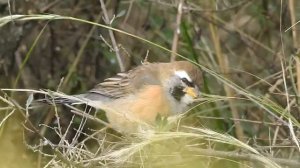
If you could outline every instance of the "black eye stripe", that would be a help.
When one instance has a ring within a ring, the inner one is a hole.
[[[183,90],[184,88],[181,86],[177,86],[173,88],[172,87],[171,92],[172,96],[178,101],[180,101],[180,99],[185,95],[185,91],[184,93]]]
[[[191,82],[186,79],[188,78],[182,78],[182,80],[181,78],[182,82],[184,82],[187,86],[192,87],[195,85]]]

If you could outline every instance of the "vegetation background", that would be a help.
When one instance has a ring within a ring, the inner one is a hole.
[[[73,120],[73,114],[63,108],[46,107],[28,111],[27,104],[32,102],[31,92],[23,92],[2,90],[0,106],[0,164],[4,167],[42,167],[46,165],[54,167],[90,167],[94,166],[161,167],[171,166],[192,167],[246,167],[269,166],[300,167],[299,139],[300,119],[299,99],[300,87],[299,34],[300,6],[299,1],[289,0],[220,0],[216,1],[196,0],[110,0],[102,1],[64,0],[40,0],[12,1],[0,0],[0,89],[47,89],[72,94],[82,93],[107,77],[141,64],[147,56],[149,62],[168,62],[172,59],[182,60],[181,56],[199,64],[204,72],[205,81],[202,90],[206,99],[181,119],[179,133],[173,135],[174,127],[167,129],[166,134],[157,137],[146,143],[145,139],[123,137],[110,130],[111,138],[102,145],[105,141],[95,140],[101,152],[107,154],[99,157],[99,152],[92,153],[96,161],[91,165],[81,160],[93,160],[90,151],[85,148],[85,155],[66,153],[67,147],[39,143],[41,139],[27,127],[28,121],[37,128],[38,132],[55,144],[63,137],[66,143],[74,138],[83,120],[80,116]],[[56,114],[60,111],[61,132],[68,132],[66,137],[54,131],[57,126]],[[134,147],[123,145],[149,143],[151,147]],[[91,122],[81,130],[88,130],[95,125]],[[67,129],[71,121],[79,125]],[[206,132],[201,128],[208,128],[216,132]],[[119,53],[123,68],[119,63],[117,55]],[[118,30],[114,32],[103,24]],[[81,136],[78,141],[86,140]],[[111,140],[119,139],[114,144]],[[42,147],[47,147],[47,153]],[[262,161],[259,157],[267,159]]]

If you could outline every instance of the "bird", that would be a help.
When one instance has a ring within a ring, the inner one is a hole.
[[[201,88],[203,79],[201,70],[195,65],[188,61],[174,61],[167,63],[160,62],[158,63],[152,63],[146,62],[126,72],[118,73],[114,76],[106,79],[102,82],[98,84],[92,89],[84,93],[71,96],[76,99],[54,98],[55,103],[65,103],[78,104],[83,103],[101,110],[105,111],[109,123],[113,129],[124,134],[139,132],[148,126],[154,125],[158,116],[167,117],[179,114],[185,112],[195,100],[201,96]]]

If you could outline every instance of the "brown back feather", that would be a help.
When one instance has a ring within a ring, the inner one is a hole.
[[[118,98],[126,96],[133,93],[141,88],[146,85],[160,85],[161,83],[159,78],[167,77],[171,74],[173,70],[185,70],[190,76],[197,86],[200,87],[202,83],[202,77],[201,72],[198,67],[191,63],[186,61],[178,61],[171,63],[149,63],[141,65],[131,70],[126,73],[119,73],[115,76],[110,78],[105,79],[104,82],[97,84],[94,89],[90,90],[89,93],[98,94],[112,98]],[[164,69],[164,71],[160,70]]]

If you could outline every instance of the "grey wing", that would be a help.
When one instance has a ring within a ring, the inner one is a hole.
[[[123,97],[133,93],[141,88],[146,85],[156,85],[160,84],[159,80],[157,78],[157,69],[153,68],[154,67],[150,68],[146,65],[142,65],[126,73],[119,73],[114,77],[105,79],[104,82],[100,83],[93,89],[88,92],[85,97],[89,99],[104,99],[102,98],[111,99],[115,99]]]
[[[131,88],[129,79],[129,75],[126,73],[119,73],[114,77],[105,79],[104,82],[100,83],[88,92],[88,95],[94,97],[101,96],[112,99],[116,99],[124,96],[130,93]]]

